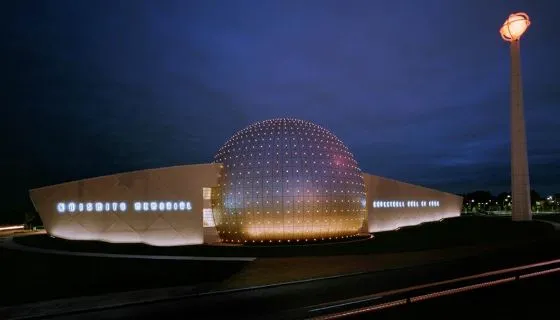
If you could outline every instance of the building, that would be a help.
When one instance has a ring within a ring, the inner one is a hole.
[[[367,232],[378,232],[459,215],[462,204],[462,197],[363,173],[347,147],[334,135],[324,128],[307,121],[292,119],[274,119],[256,123],[234,134],[216,154],[214,163],[180,166],[123,173],[71,182],[30,190],[30,198],[43,221],[48,234],[67,239],[131,243],[136,242],[162,246],[200,244],[205,242],[250,243],[305,242],[351,238]]]

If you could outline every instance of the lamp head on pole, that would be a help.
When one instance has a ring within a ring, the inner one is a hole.
[[[529,18],[527,14],[522,12],[518,12],[510,15],[505,22],[499,31],[502,38],[506,41],[510,42],[515,41],[520,39],[520,38],[527,29],[531,23]]]

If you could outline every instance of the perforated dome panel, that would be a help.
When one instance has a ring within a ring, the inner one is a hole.
[[[357,235],[365,219],[365,190],[362,174],[348,148],[334,135],[327,130],[310,122],[296,119],[274,119],[256,123],[236,133],[222,147],[215,156],[215,161],[223,164],[222,173],[213,203],[216,226],[221,239],[226,242],[244,243],[249,242],[315,241],[319,240],[343,238]]]

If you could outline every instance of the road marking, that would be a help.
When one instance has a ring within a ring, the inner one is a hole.
[[[516,280],[516,277],[509,277],[507,278],[471,285],[461,287],[432,293],[422,295],[413,297],[410,298],[410,302],[418,302],[430,299],[459,293],[487,287],[505,283],[510,282]]]
[[[324,316],[312,318],[312,319],[323,320],[340,318],[354,315],[362,313],[367,312],[375,311],[388,308],[404,305],[407,303],[407,299],[402,299],[380,304],[349,311],[335,314],[331,315]]]
[[[529,273],[518,276],[513,276],[509,277],[446,290],[433,292],[428,294],[415,296],[371,306],[359,308],[354,310],[315,317],[310,319],[334,319],[356,314],[373,311],[390,307],[401,305],[403,300],[410,303],[420,302],[425,300],[459,293],[501,284],[514,281],[517,279],[521,279],[544,275],[560,271],[560,267]],[[369,298],[376,300],[381,297],[410,292],[419,289],[424,289],[434,287],[445,284],[451,284],[463,281],[484,278],[490,276],[497,275],[539,267],[560,263],[560,259],[559,259],[521,266],[504,269],[463,277],[421,285],[378,293],[357,298],[362,300],[351,301],[345,300],[332,306],[332,308],[340,306],[349,305],[365,301]],[[327,305],[326,307],[311,309],[310,313],[331,308]],[[320,306],[326,305],[322,303]]]
[[[519,278],[521,279],[533,277],[546,274],[552,273],[560,271],[560,268],[555,268],[553,269],[545,270],[531,273],[522,275]]]
[[[409,298],[396,300],[366,307],[364,307],[348,311],[336,313],[330,315],[326,315],[310,318],[314,320],[327,320],[341,318],[353,315],[380,310],[392,307],[400,306],[409,303],[418,303],[426,300],[459,293],[478,289],[497,285],[509,282],[515,281],[517,277],[509,277],[502,279],[477,284],[441,291],[435,292],[423,295],[416,296]]]
[[[316,312],[320,311],[334,308],[348,305],[355,304],[363,302],[377,300],[382,298],[382,296],[377,296],[373,297],[356,301],[343,303],[330,306],[324,307],[319,308],[310,310],[310,312]]]

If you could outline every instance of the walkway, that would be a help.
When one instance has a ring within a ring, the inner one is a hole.
[[[154,255],[143,255],[121,254],[96,253],[94,252],[75,252],[59,250],[37,248],[35,247],[31,247],[19,244],[13,241],[13,237],[9,237],[7,238],[0,238],[0,246],[8,249],[39,253],[76,256],[111,258],[120,258],[141,259],[164,260],[200,261],[234,261],[249,262],[257,259],[254,257],[214,257],[192,256],[176,256]]]

